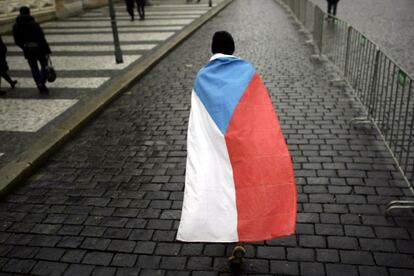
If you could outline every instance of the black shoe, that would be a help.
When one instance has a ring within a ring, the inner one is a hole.
[[[12,81],[10,85],[12,89],[14,89],[18,81],[17,80],[13,80],[15,81]]]
[[[6,95],[6,91],[4,91],[0,90],[0,96]]]
[[[43,84],[43,85],[38,86],[38,89],[41,94],[47,94],[49,91],[47,87]]]

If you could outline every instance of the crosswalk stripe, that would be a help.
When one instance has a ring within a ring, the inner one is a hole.
[[[186,25],[191,23],[195,19],[171,19],[173,20],[167,19],[161,19],[157,20],[145,20],[139,21],[141,20],[129,21],[122,21],[117,23],[118,26],[158,26],[181,25]],[[80,26],[89,27],[110,26],[110,20],[106,21],[102,21],[94,22],[95,21],[87,22],[79,22],[73,21],[69,22],[65,21],[66,22],[60,21],[44,23],[42,26],[67,27],[75,27]]]
[[[94,33],[98,32],[100,33],[104,32],[108,32],[112,33],[112,29],[110,27],[96,28],[76,28],[70,27],[72,28],[44,28],[44,32],[47,34],[53,34],[72,33],[70,32],[77,33],[84,33],[88,32]],[[125,32],[134,32],[132,33],[151,31],[176,31],[180,30],[184,27],[182,26],[161,26],[157,27],[124,27],[118,28],[118,32],[120,33]]]
[[[149,16],[156,15],[188,15],[186,14],[196,15],[194,14],[200,15],[204,14],[207,10],[179,11],[170,11],[167,10],[163,11],[146,11],[145,14]],[[92,12],[85,14],[79,16],[79,17],[84,18],[100,16],[109,16],[109,12],[107,11],[100,11],[96,12]],[[119,12],[123,14],[126,12],[124,11],[123,12]],[[117,17],[119,13],[116,13]]]
[[[77,78],[67,77],[61,78],[63,77],[57,77],[55,82],[46,84],[50,88],[62,88],[85,89],[91,89],[100,87],[104,83],[110,78],[108,77],[89,77]],[[36,86],[32,78],[18,78],[18,87],[23,88],[32,88]]]
[[[113,34],[67,34],[59,35],[55,34],[51,34],[47,36],[47,41],[51,43],[56,42],[103,42],[107,41],[108,42],[113,41]],[[161,41],[165,40],[174,35],[174,32],[150,32],[146,33],[120,33],[119,36],[120,41]],[[12,43],[14,39],[10,36],[4,36],[4,41],[7,43]]]
[[[79,100],[73,99],[0,99],[0,131],[34,132],[38,131],[41,128],[55,118],[74,105]]]
[[[200,15],[205,13],[207,9],[206,10],[178,11],[171,11],[167,10],[161,11],[163,10],[155,11],[157,10],[151,11],[145,11],[145,15],[175,15],[196,14]],[[86,17],[105,16],[109,16],[109,11],[107,10],[103,10],[105,11],[101,11],[89,12],[85,14],[80,15],[79,17]],[[125,10],[120,13],[125,13]],[[118,16],[118,13],[115,15]]]
[[[146,14],[146,19],[152,19],[150,20],[157,19],[192,19],[197,18],[201,15],[182,15],[178,16],[164,15],[166,16],[160,15],[153,15],[151,16]],[[109,16],[99,16],[90,18],[79,17],[69,18],[66,20],[70,22],[75,21],[81,22],[94,21],[103,21],[107,20],[108,21],[110,20]],[[130,18],[129,14],[123,14],[121,15],[117,15],[116,18],[117,22],[125,20],[130,20]],[[137,13],[135,17],[138,17]]]
[[[133,62],[139,59],[142,55],[123,55],[124,62],[120,64],[116,64],[114,56],[53,56],[52,58],[54,67],[58,71],[81,70],[118,70],[123,69],[128,66]],[[9,56],[8,59],[9,66],[11,70],[28,70],[29,68],[26,60],[21,56]]]
[[[97,52],[110,51],[114,51],[114,45],[50,45],[51,49],[53,53],[70,51],[71,52]],[[154,48],[157,44],[122,44],[121,47],[122,50],[129,51],[150,50]],[[22,52],[20,48],[16,46],[8,46],[8,53]]]

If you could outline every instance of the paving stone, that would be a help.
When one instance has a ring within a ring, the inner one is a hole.
[[[331,249],[318,249],[316,250],[317,256],[317,261],[322,262],[331,262],[335,263],[339,262],[339,254],[337,250]]]
[[[137,265],[138,267],[143,268],[155,269],[159,268],[161,257],[159,256],[154,256],[140,255],[138,258]]]
[[[136,242],[132,241],[118,240],[111,240],[111,241],[107,249],[111,251],[124,252],[129,253],[133,251],[136,245]]]
[[[374,256],[375,260],[378,265],[393,267],[398,268],[414,268],[414,261],[412,257],[412,256],[406,254],[388,253],[384,253],[374,252]]]
[[[341,261],[342,263],[347,264],[368,265],[373,265],[374,261],[371,253],[370,252],[362,251],[340,251]]]
[[[129,267],[133,267],[136,262],[137,258],[137,255],[131,254],[126,254],[118,253],[120,254],[115,254],[115,255],[111,263],[112,266]]]
[[[344,228],[345,229],[345,233],[347,236],[366,237],[371,238],[375,237],[375,235],[372,228],[367,226],[359,226],[349,225],[345,225]]]
[[[325,272],[324,267],[322,263],[314,263],[306,262],[302,262],[301,261],[300,266],[301,275],[325,275]]]
[[[188,260],[187,264],[187,268],[193,270],[198,270],[209,269],[212,263],[212,258],[210,257],[189,257]]]
[[[151,254],[154,252],[156,245],[156,243],[155,242],[147,241],[138,241],[134,250],[134,253],[139,254]]]
[[[36,258],[44,260],[53,261],[58,261],[63,255],[65,251],[64,249],[52,248],[41,248],[38,253],[37,252]]]
[[[181,248],[181,245],[177,244],[163,243],[158,243],[156,248],[155,250],[155,254],[160,255],[164,255],[177,256]]]
[[[85,249],[98,250],[105,250],[108,246],[110,242],[110,239],[106,239],[90,238],[86,238],[80,247]]]
[[[326,275],[331,276],[356,276],[358,275],[358,271],[356,266],[339,264],[326,264]]]
[[[282,259],[286,258],[285,249],[282,247],[265,247],[259,246],[261,247],[257,247],[257,258],[274,259]]]
[[[329,248],[346,249],[357,249],[358,247],[358,243],[357,239],[349,237],[345,237],[329,236],[328,239],[328,246]]]
[[[390,240],[382,239],[359,239],[359,244],[360,242],[361,249],[365,250],[374,251],[379,251],[394,252],[396,251],[396,247],[394,241]]]
[[[6,272],[19,273],[29,273],[34,266],[35,266],[36,262],[32,260],[25,260],[15,259],[11,259],[2,267],[2,271]]]
[[[404,228],[386,227],[375,227],[375,231],[377,235],[378,238],[391,239],[409,239],[409,236],[407,232]]]
[[[43,261],[39,261],[32,270],[31,273],[35,275],[62,275],[67,267],[68,265],[69,264],[61,263],[49,262]]]
[[[57,245],[57,246],[61,247],[70,248],[78,248],[82,243],[84,239],[83,237],[63,237]]]
[[[184,270],[187,258],[183,257],[173,257],[163,256],[161,260],[160,268],[163,269],[182,270]]]
[[[390,269],[390,271],[389,275],[394,276],[411,276],[412,274],[412,269]]]
[[[36,255],[39,250],[39,248],[37,247],[19,246],[15,246],[8,252],[7,256],[9,257],[24,258],[28,258],[26,259],[32,258]]]
[[[300,235],[299,238],[299,245],[303,247],[320,248],[325,248],[326,246],[326,242],[324,237],[320,236],[302,235]]]
[[[271,273],[279,275],[299,275],[299,272],[298,263],[294,262],[280,261],[270,261],[270,267],[271,265],[270,271]]]
[[[203,245],[199,244],[183,244],[182,247],[180,254],[180,255],[189,256],[197,256],[202,255],[203,247]]]
[[[297,248],[287,248],[287,258],[288,260],[299,261],[314,261],[315,259],[315,254],[313,249]]]
[[[154,232],[153,230],[136,229],[132,231],[129,238],[130,240],[147,241],[151,240],[153,236]]]
[[[116,271],[116,268],[110,267],[95,267],[92,272],[92,276],[110,276],[115,275]]]
[[[70,250],[66,250],[64,255],[62,256],[61,261],[69,263],[80,263],[82,260],[87,251],[85,250],[78,250],[68,249]]]
[[[88,265],[71,264],[68,268],[63,275],[66,276],[81,276],[86,275],[84,276],[90,275],[92,271],[94,268],[94,266]]]
[[[359,266],[359,274],[362,276],[387,276],[389,275],[387,270],[383,267],[369,266]]]
[[[112,259],[113,255],[112,253],[96,252],[90,252],[86,254],[82,262],[82,263],[87,264],[97,265],[108,266],[110,263]]]

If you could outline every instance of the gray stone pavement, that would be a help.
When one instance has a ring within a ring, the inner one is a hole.
[[[414,73],[414,2],[410,0],[341,0],[338,5],[338,17],[348,22],[357,29],[365,34],[373,41],[380,46],[382,50],[404,68],[412,77]],[[310,0],[321,7],[326,11],[326,0]]]
[[[247,258],[241,275],[412,275],[414,271],[414,220],[410,214],[402,212],[389,217],[384,216],[384,205],[390,200],[411,196],[385,147],[374,130],[367,128],[353,128],[349,121],[360,112],[360,108],[348,91],[330,85],[329,73],[324,65],[312,62],[309,57],[312,53],[278,4],[272,0],[235,0],[232,4],[183,43],[158,64],[129,91],[121,96],[48,161],[36,174],[0,201],[0,270],[4,275],[25,273],[47,275],[231,275],[226,260],[233,245],[227,244],[182,243],[175,241],[183,195],[186,151],[186,131],[189,113],[191,88],[197,70],[208,61],[211,35],[216,31],[223,29],[230,31],[236,39],[236,54],[250,60],[264,79],[278,112],[282,127],[293,157],[299,195],[296,234],[290,237],[247,244]]]

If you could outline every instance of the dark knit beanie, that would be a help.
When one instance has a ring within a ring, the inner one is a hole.
[[[19,11],[21,15],[30,15],[30,11],[29,7],[23,6],[21,6]]]
[[[233,38],[230,33],[229,33],[225,31],[217,31],[213,36],[211,49],[213,54],[221,53],[222,54],[231,55],[233,54],[235,50],[235,46]]]

